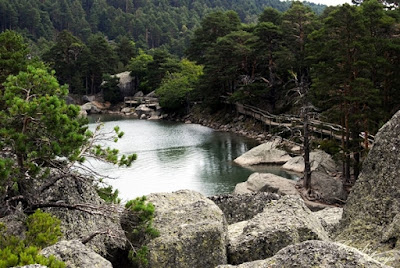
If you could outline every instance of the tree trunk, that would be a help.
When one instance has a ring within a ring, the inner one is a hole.
[[[349,118],[347,102],[345,102],[345,128],[346,132],[345,139],[345,146],[343,149],[345,153],[345,182],[348,183],[352,180],[350,180],[351,172],[351,166],[350,147],[350,135],[349,122]]]
[[[305,189],[306,189],[308,193],[310,189],[311,191],[311,177],[310,156],[309,135],[309,121],[308,106],[304,107],[305,111],[303,112],[305,113],[304,118],[304,143],[303,141],[304,149],[304,165],[305,163],[304,170],[304,178],[303,185]]]

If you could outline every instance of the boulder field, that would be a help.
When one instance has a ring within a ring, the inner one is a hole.
[[[327,204],[336,204],[346,202],[347,194],[340,179],[337,165],[330,155],[320,150],[316,150],[310,153],[311,177],[311,184],[313,191],[316,200],[322,201]],[[235,163],[243,166],[268,165],[273,165],[280,164],[282,169],[299,174],[304,171],[304,160],[302,156],[291,157],[289,153],[280,148],[283,144],[281,139],[275,139],[258,146],[245,153],[234,160]],[[246,182],[238,184],[235,189],[235,193],[243,193],[263,191],[275,192],[282,195],[296,195],[300,193],[296,188],[302,188],[302,179],[297,183],[293,181],[287,180],[272,174],[263,174],[255,173],[250,176]],[[310,203],[310,207],[315,205]]]
[[[276,193],[249,193],[213,196],[209,198],[193,191],[185,190],[172,193],[161,193],[149,195],[147,200],[153,203],[156,211],[153,226],[160,230],[160,236],[147,243],[148,251],[149,268],[170,267],[192,267],[217,268],[239,267],[243,268],[296,267],[302,268],[317,267],[327,268],[332,267],[400,267],[400,173],[397,169],[400,165],[400,111],[392,119],[381,128],[375,138],[375,142],[364,163],[362,172],[353,189],[343,210],[336,208],[331,208],[313,213],[298,196],[288,195],[282,196]],[[67,267],[77,267],[74,260],[75,253],[67,254],[71,248],[77,248],[82,258],[79,263],[99,262],[98,267],[110,267],[110,263],[116,267],[131,267],[117,265],[110,252],[118,252],[117,248],[123,251],[127,245],[123,235],[115,241],[108,240],[123,229],[120,220],[126,212],[122,209],[112,209],[98,200],[90,184],[75,178],[68,180],[61,180],[53,188],[47,190],[44,200],[66,204],[77,202],[82,204],[95,202],[98,213],[91,214],[80,211],[74,213],[61,207],[47,210],[60,217],[67,242],[62,242],[42,250],[43,255],[51,252],[67,263]],[[77,241],[97,230],[112,230],[114,235],[106,234],[84,245]],[[19,221],[18,216],[0,220],[12,227],[11,221]],[[17,224],[12,229],[19,233],[24,227]],[[82,206],[87,210],[94,206]],[[115,211],[115,215],[108,211]],[[100,253],[102,257],[94,255]]]

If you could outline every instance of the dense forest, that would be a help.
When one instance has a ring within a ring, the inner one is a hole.
[[[194,28],[198,27],[205,15],[215,10],[233,10],[237,12],[243,22],[252,23],[257,22],[257,16],[268,6],[284,11],[290,7],[290,1],[283,2],[276,0],[261,0],[253,1],[235,0],[231,1],[223,0],[214,1],[206,0],[195,1],[191,0],[152,0],[148,1],[140,0],[36,0],[29,1],[19,0],[12,1],[5,0],[0,0],[0,30],[11,29],[21,31],[29,38],[42,44],[46,41],[53,41],[57,34],[63,30],[68,30],[75,36],[86,42],[92,34],[100,32],[110,40],[114,40],[123,35],[133,40],[143,49],[161,47],[167,48],[171,53],[182,56],[185,48],[188,44],[190,36]],[[308,3],[317,13],[321,13],[325,6]]]
[[[229,96],[230,100],[258,106],[277,114],[284,113],[315,115],[324,120],[334,122],[345,127],[340,148],[343,161],[343,175],[348,182],[352,174],[357,178],[362,157],[367,151],[359,137],[359,132],[374,133],[400,108],[400,74],[398,69],[400,52],[399,9],[390,9],[375,0],[367,0],[358,6],[345,4],[341,6],[327,8],[319,17],[308,7],[295,1],[288,10],[282,13],[270,8],[265,9],[260,16],[257,24],[242,24],[239,17],[234,12],[214,13],[206,17],[195,33],[188,50],[188,58],[204,66],[204,74],[200,77],[195,93],[200,94],[209,107],[219,107],[219,96]]]

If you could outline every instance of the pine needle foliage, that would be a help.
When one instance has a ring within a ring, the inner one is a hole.
[[[60,225],[60,220],[53,216],[38,209],[36,212],[28,217],[26,223],[28,229],[25,239],[21,239],[15,236],[6,234],[6,226],[0,223],[0,268],[4,268],[34,264],[39,264],[44,265],[50,268],[64,268],[65,266],[64,262],[58,261],[53,255],[47,258],[39,254],[41,249],[57,242],[61,236]]]

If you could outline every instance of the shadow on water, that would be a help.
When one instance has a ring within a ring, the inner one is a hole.
[[[156,153],[157,156],[160,161],[166,163],[170,162],[179,161],[184,158],[187,157],[188,152],[188,148],[191,148],[189,147],[170,147],[172,148],[160,149],[162,150],[157,150]]]

